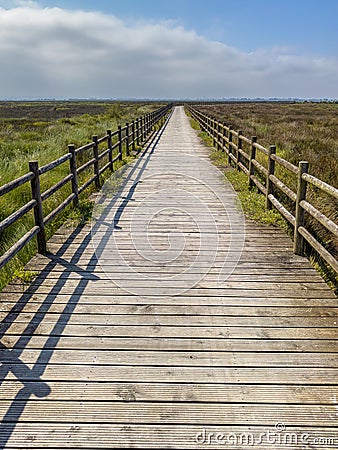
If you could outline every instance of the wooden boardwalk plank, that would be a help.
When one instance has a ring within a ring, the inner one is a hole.
[[[67,337],[61,336],[58,342],[58,349],[97,350],[148,350],[153,351],[157,350],[164,351],[216,351],[232,351],[241,352],[246,351],[263,352],[287,351],[296,352],[336,352],[337,341],[333,339],[295,339],[285,338],[276,340],[259,338],[255,339],[232,339],[224,338],[218,339],[214,338],[208,339],[201,337],[197,339],[187,338],[175,338],[171,337],[167,338],[149,337],[115,337],[87,337],[84,341],[83,336]],[[24,349],[53,350],[53,345],[48,346],[47,337],[32,337],[28,344],[24,341],[20,340],[18,336],[8,336],[1,341],[7,346],[19,349]]]
[[[109,194],[98,198],[94,215],[97,222],[74,229],[61,228],[48,243],[50,255],[36,257],[27,266],[27,270],[38,270],[40,275],[28,286],[15,281],[1,292],[0,313],[0,407],[2,422],[0,429],[0,448],[25,449],[174,448],[179,449],[228,447],[244,449],[332,448],[338,445],[337,420],[338,416],[337,299],[308,261],[292,253],[292,243],[282,230],[244,220],[236,205],[236,196],[217,169],[208,162],[208,152],[191,127],[182,107],[177,107],[156,144],[152,144],[141,158],[125,169],[125,182],[120,188],[104,187]],[[280,442],[267,441],[267,433],[274,433]],[[224,438],[220,444],[216,437],[221,433]]]
[[[11,376],[19,379],[24,385],[26,381],[35,381],[35,392],[42,391],[41,398],[49,390],[45,383],[57,380],[96,381],[105,383],[114,381],[137,382],[141,380],[145,382],[157,383],[161,381],[167,383],[179,382],[184,384],[188,381],[196,383],[210,383],[225,384],[229,383],[262,385],[268,382],[272,384],[284,384],[300,386],[316,384],[337,386],[338,369],[334,368],[309,366],[305,367],[241,367],[237,366],[229,367],[193,366],[173,366],[167,365],[163,366],[141,365],[137,366],[129,365],[117,365],[112,361],[108,364],[103,365],[95,364],[50,364],[46,366],[42,363],[36,364],[34,370],[30,370],[28,366],[19,362],[11,364]],[[43,370],[43,382],[40,382],[40,375]]]
[[[310,448],[334,448],[336,440],[336,428],[316,427],[309,427],[305,435],[301,427],[290,427],[286,430],[292,434],[292,442],[289,435],[285,434],[277,441],[279,435],[273,426],[252,426],[248,432],[248,426],[208,426],[204,428],[196,425],[135,425],[128,422],[124,424],[85,424],[79,422],[75,425],[59,423],[52,424],[40,422],[32,424],[19,423],[16,428],[16,447],[11,446],[7,448],[20,448],[29,449],[33,448],[57,450],[64,448],[70,449],[129,448],[157,449],[162,448],[194,449],[206,447],[212,450],[222,448],[226,445],[243,450],[248,450],[254,448],[259,448],[263,450],[272,450],[271,441],[279,449],[286,450],[304,448],[304,444]],[[270,431],[270,441],[266,436]]]
[[[88,338],[101,336],[99,338],[110,337],[141,337],[172,338],[235,339],[282,339],[284,340],[295,339],[299,340],[334,339],[338,338],[338,328],[316,328],[316,339],[313,338],[314,330],[310,327],[262,327],[216,326],[212,325],[206,326],[190,326],[178,327],[158,325],[153,326],[141,325],[134,326],[130,325],[110,325],[106,326],[96,325],[66,325],[59,336],[56,329],[54,330],[53,336],[74,337],[84,337]],[[27,327],[25,323],[21,323],[16,327],[9,328],[3,338],[3,341],[9,340],[13,337],[19,339],[21,335],[36,336],[49,336],[54,327],[54,323],[44,323],[44,322],[35,327]],[[20,334],[14,332],[17,327]]]
[[[252,403],[281,404],[329,404],[336,393],[336,386],[329,386],[307,385],[303,386],[272,384],[259,385],[222,383],[171,383],[155,382],[151,383],[113,382],[104,382],[92,381],[88,382],[74,381],[61,381],[48,381],[50,392],[46,401],[55,401],[61,398],[65,401],[151,401],[158,398],[163,402],[173,402],[234,403],[245,402],[250,398]],[[2,400],[12,400],[16,393],[20,381],[4,381],[4,390]],[[34,393],[37,386],[31,381],[26,381],[24,385]]]
[[[326,426],[335,428],[337,419],[336,412],[336,405],[280,405],[241,403],[219,403],[215,404],[209,401],[197,403],[191,401],[175,403],[131,401],[108,402],[104,401],[97,402],[91,401],[87,402],[81,401],[53,401],[37,400],[29,402],[25,400],[17,400],[13,405],[11,401],[0,401],[0,414],[7,413],[3,422],[11,422],[16,419],[17,412],[22,410],[24,405],[24,411],[21,415],[20,422],[38,422],[42,416],[44,422],[55,423],[56,416],[61,422],[73,424],[77,421],[83,423],[101,423],[160,424],[164,422],[170,424],[198,424],[202,426],[211,425],[264,425],[268,426],[272,423],[289,423],[295,426],[306,426],[310,424],[314,427]]]

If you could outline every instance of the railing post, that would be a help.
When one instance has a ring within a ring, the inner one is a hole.
[[[217,123],[217,148],[219,151],[222,147],[221,142],[221,123],[219,120]]]
[[[232,155],[232,142],[233,138],[232,133],[232,126],[229,126],[228,147],[229,150],[228,155],[228,162],[230,166],[232,162],[231,153]]]
[[[224,153],[226,146],[226,126],[227,126],[226,122],[223,122],[223,133],[222,146],[222,150]]]
[[[256,148],[254,145],[257,141],[257,136],[253,136],[251,139],[250,159],[249,162],[249,176],[248,174],[249,180],[249,188],[255,187],[254,186],[255,184],[253,180],[252,181],[252,176],[254,176],[255,168],[254,163],[253,165],[253,160],[255,160],[256,156]]]
[[[273,206],[270,200],[269,201],[269,196],[270,194],[274,195],[274,184],[270,179],[270,175],[274,175],[275,171],[275,161],[270,157],[275,154],[276,154],[276,146],[271,146],[269,147],[268,160],[268,173],[266,183],[266,209],[271,210]]]
[[[218,136],[219,130],[219,121],[217,120],[215,120],[214,125],[214,137],[216,149],[218,150],[220,149],[219,140],[219,134]]]
[[[142,115],[140,118],[140,143],[142,143],[144,139],[144,133],[143,129],[144,123],[144,119]]]
[[[120,124],[118,127],[118,147],[119,161],[123,161],[122,160],[122,128]]]
[[[242,130],[240,130],[238,131],[237,148],[237,159],[236,164],[237,166],[237,170],[240,170],[239,162],[240,164],[242,160],[241,157],[242,156],[240,150],[242,150],[243,142],[241,137],[242,135]]]
[[[144,130],[143,128],[143,141],[145,141],[147,137],[147,115],[144,116],[143,126]]]
[[[70,171],[73,177],[71,181],[71,183],[72,193],[76,195],[73,201],[73,207],[77,207],[79,203],[78,182],[77,166],[76,157],[75,145],[71,144],[69,145],[68,146],[68,150],[71,155],[70,164]]]
[[[136,136],[137,142],[136,140],[137,146],[140,146],[140,133],[139,135],[140,127],[140,120],[138,117],[136,120]]]
[[[133,121],[131,125],[132,129],[132,150],[135,151],[135,121]]]
[[[113,165],[113,158],[112,141],[112,132],[111,130],[107,130],[108,139],[107,140],[107,146],[109,150],[108,156],[110,165],[110,170],[112,171],[114,170]]]
[[[125,142],[126,156],[129,156],[129,124],[127,121],[126,126],[126,133]]]
[[[34,173],[34,177],[31,181],[31,185],[32,199],[36,200],[36,204],[34,208],[34,214],[35,226],[39,226],[39,231],[37,235],[38,252],[43,255],[46,255],[47,251],[46,239],[44,223],[43,211],[41,194],[40,179],[39,172],[38,161],[29,161],[29,171]]]
[[[307,183],[302,177],[303,174],[308,172],[309,163],[306,161],[302,161],[299,163],[298,182],[297,194],[296,205],[295,222],[294,233],[294,254],[304,256],[304,240],[303,236],[299,232],[299,227],[304,226],[304,210],[299,203],[306,199]]]
[[[92,139],[93,139],[94,146],[93,147],[93,156],[95,160],[94,163],[94,169],[95,181],[95,185],[97,189],[100,189],[99,170],[99,160],[98,155],[99,157],[98,142],[98,136],[96,135],[94,135]]]

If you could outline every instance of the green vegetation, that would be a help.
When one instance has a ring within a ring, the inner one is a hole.
[[[287,229],[287,223],[279,213],[278,211],[272,210],[267,210],[265,206],[265,198],[255,190],[249,189],[247,176],[243,173],[234,169],[228,165],[228,159],[226,153],[216,150],[213,146],[213,140],[206,132],[200,131],[199,135],[207,146],[212,148],[210,155],[210,157],[214,164],[222,170],[226,178],[230,182],[237,193],[244,213],[247,217],[259,223],[283,227],[283,228]],[[194,129],[200,130],[198,123],[193,119],[191,119],[192,125]]]
[[[224,172],[225,178],[230,182],[237,193],[244,213],[250,219],[262,224],[278,226],[287,229],[287,223],[279,213],[277,210],[267,210],[265,204],[265,197],[260,194],[256,190],[248,188],[248,178],[244,173],[229,167]],[[226,160],[223,152],[218,152],[217,157],[213,151],[211,158],[217,166],[224,167],[223,164],[226,164]]]
[[[186,110],[186,114],[190,117],[190,123],[192,128],[196,130],[199,130],[200,132],[201,129],[198,122],[193,118],[192,117],[190,113]]]
[[[11,102],[0,102],[0,149],[2,160],[0,168],[0,186],[28,172],[28,161],[38,160],[40,166],[48,163],[69,152],[67,147],[70,142],[78,147],[90,142],[93,135],[104,136],[107,129],[116,130],[119,124],[123,124],[162,106],[158,104],[93,102],[31,102],[27,103]],[[94,187],[81,195],[79,208],[73,209],[71,205],[46,228],[48,239],[67,218],[74,224],[82,222],[90,217],[92,204],[87,199]],[[0,271],[0,291],[14,276],[18,277],[22,268],[36,252],[36,242],[34,238],[15,258]],[[29,182],[0,198],[0,222],[30,200],[31,196]],[[0,234],[0,255],[10,247],[33,226],[33,213],[31,211]],[[67,162],[40,177],[42,193],[69,174],[69,162]],[[70,193],[70,182],[44,202],[44,212],[45,216],[59,205]],[[79,154],[78,166],[92,158],[92,149]],[[118,161],[113,165],[115,169],[132,160],[134,155],[126,157],[124,153],[122,162]],[[81,174],[80,180],[81,184],[92,176],[92,169]],[[108,160],[104,158],[101,162],[105,164]],[[108,169],[105,176],[111,175]],[[104,183],[105,177],[101,177],[101,182]]]
[[[226,153],[218,150],[213,147],[213,139],[205,132],[201,131],[198,122],[191,118],[192,127],[200,131],[199,135],[207,146],[212,148],[210,155],[211,160],[220,168],[237,193],[244,213],[249,218],[259,223],[272,225],[281,227],[292,235],[292,228],[277,210],[267,210],[266,205],[265,196],[261,195],[256,189],[250,189],[248,183],[248,177],[242,172],[232,168],[228,163],[228,157]],[[314,250],[308,247],[307,251],[311,263],[317,270],[335,293],[338,294],[338,275]],[[307,216],[308,226],[324,246],[330,250],[335,256],[338,252],[337,243],[327,231],[319,224]],[[309,190],[308,196],[313,204],[321,204],[321,209],[333,220],[337,221],[338,217],[338,205],[333,200],[318,196],[318,189]],[[276,167],[276,175],[288,185],[295,189],[295,179],[287,171],[280,167]],[[288,155],[287,151],[279,150],[276,153],[288,160]],[[265,156],[261,157],[261,163],[266,166]],[[292,210],[292,204],[288,205]],[[285,202],[289,199],[283,198]]]
[[[19,269],[14,270],[12,280],[18,280],[22,282],[24,284],[29,284],[35,279],[38,274],[38,272],[34,271],[26,270],[22,267],[17,268]]]
[[[309,161],[309,172],[320,179],[333,186],[338,187],[338,103],[297,103],[293,104],[271,103],[225,103],[206,106],[198,106],[199,110],[231,125],[236,130],[241,130],[244,136],[248,137],[257,136],[258,143],[268,148],[272,145],[276,145],[276,151],[277,155],[296,165],[303,160]],[[338,217],[338,201],[315,187],[308,184],[307,200],[330,219],[337,223]],[[338,239],[316,220],[306,213],[306,219],[308,227],[317,239],[338,259]],[[277,164],[275,175],[296,193],[297,187],[297,177]],[[290,211],[294,213],[294,204],[283,194],[279,193],[278,198]],[[267,167],[267,157],[257,150],[257,159],[263,166]],[[265,179],[256,174],[263,183]]]
[[[0,172],[0,186],[27,172],[29,160],[38,160],[41,166],[59,157],[67,152],[67,146],[70,142],[77,147],[91,141],[93,135],[103,136],[108,128],[116,131],[118,124],[122,124],[146,113],[153,109],[155,105],[133,104],[95,104],[81,102],[62,106],[63,117],[59,117],[60,107],[56,104],[33,103],[22,107],[26,115],[18,118],[19,103],[14,109],[0,102],[0,150],[2,157],[2,162]],[[90,114],[92,110],[102,112],[95,114]],[[44,121],[36,121],[42,117],[46,117]]]
[[[72,227],[73,226],[82,225],[84,224],[91,219],[94,203],[91,199],[86,198],[80,202],[77,208],[72,208],[67,215],[67,217],[65,225]]]
[[[311,174],[338,188],[338,103],[302,103],[292,104],[270,103],[228,103],[226,104],[217,104],[210,106],[198,106],[199,110],[231,125],[236,130],[242,130],[244,137],[257,136],[259,143],[267,148],[271,145],[276,145],[278,154],[294,164],[302,160],[309,161]]]

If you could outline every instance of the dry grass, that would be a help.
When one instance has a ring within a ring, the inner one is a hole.
[[[105,136],[107,129],[116,130],[117,126],[147,113],[161,105],[157,104],[96,102],[0,102],[0,150],[1,154],[0,177],[0,186],[28,172],[28,160],[38,160],[40,165],[50,162],[68,152],[67,144],[71,143],[78,147],[91,141],[93,135]],[[6,251],[33,226],[33,213],[31,212],[0,233],[0,255]],[[0,198],[0,222],[29,201],[31,196],[29,182],[25,185]],[[34,239],[7,265],[0,272],[0,290],[11,278],[32,256],[36,250],[36,243]],[[65,163],[41,177],[41,189],[44,191],[65,177],[69,172],[69,164]],[[71,192],[68,184],[43,203],[45,216],[57,207]],[[47,236],[50,237],[54,231],[69,214],[77,215],[70,207],[46,228]],[[77,162],[81,165],[92,157],[92,150],[81,153]],[[92,175],[90,170],[80,176],[81,184]],[[91,192],[89,190],[81,196],[82,206],[86,204],[86,196]],[[122,163],[129,160],[124,156]],[[102,159],[102,164],[108,161]],[[116,162],[115,168],[119,167]]]
[[[338,104],[322,103],[283,104],[279,103],[229,103],[227,104],[199,105],[198,109],[232,126],[236,130],[241,130],[246,137],[257,136],[258,142],[267,148],[271,145],[276,145],[278,155],[296,165],[300,161],[305,160],[309,162],[309,172],[313,175],[335,187],[338,187]],[[307,197],[309,201],[334,222],[338,224],[338,201],[316,188],[309,185]],[[307,227],[313,234],[331,254],[338,258],[338,238],[310,216],[306,214]],[[297,181],[296,177],[281,167],[276,166],[276,174],[283,182],[296,191]],[[337,283],[337,275],[323,261],[319,261],[325,275]],[[294,214],[294,205],[282,194],[276,194],[279,199]],[[267,168],[267,158],[258,152],[256,157]],[[312,250],[308,249],[309,255],[317,258]]]
[[[212,115],[232,126],[237,130],[242,130],[246,137],[257,136],[258,142],[265,146],[276,145],[278,153],[286,159],[295,164],[302,160],[310,161],[310,172],[314,175],[332,185],[338,188],[338,104],[314,103],[291,104],[267,103],[242,103],[240,104],[225,104],[209,106],[198,106],[199,110]]]

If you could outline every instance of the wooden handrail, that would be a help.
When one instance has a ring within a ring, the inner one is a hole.
[[[108,130],[103,137],[93,136],[93,141],[78,148],[71,144],[67,147],[69,151],[56,160],[39,167],[38,161],[29,162],[29,172],[24,175],[13,180],[0,187],[0,198],[5,195],[30,182],[31,186],[31,198],[22,206],[0,222],[0,232],[15,223],[32,210],[34,211],[34,227],[27,231],[25,235],[18,239],[0,258],[0,269],[10,262],[12,258],[30,242],[36,236],[38,243],[38,251],[42,254],[46,254],[46,239],[45,226],[48,224],[72,202],[76,208],[79,201],[79,195],[95,182],[96,188],[100,188],[100,177],[107,169],[114,170],[114,163],[118,160],[122,160],[123,156],[122,143],[126,142],[125,151],[128,156],[130,145],[134,151],[136,145],[142,145],[146,139],[152,132],[155,125],[159,123],[163,124],[166,118],[172,109],[171,103],[135,120],[130,124],[120,126],[114,131]],[[40,177],[63,164],[69,160],[69,172],[58,182],[43,192],[40,187]],[[67,184],[71,185],[71,194],[44,217],[43,202]],[[94,167],[92,176],[79,186],[78,175]],[[87,154],[82,158],[82,165],[78,166],[78,157],[87,150],[92,150],[91,155]],[[100,163],[104,157],[108,158],[109,162],[100,167]],[[101,151],[99,146],[107,142],[107,147]],[[112,155],[116,148],[118,148],[117,156]],[[83,162],[83,158],[88,160]]]
[[[237,132],[233,130],[231,125],[226,125],[220,121],[205,114],[192,105],[186,104],[187,109],[191,115],[199,124],[202,130],[206,132],[216,143],[218,148],[227,153],[229,164],[235,164],[236,168],[245,172],[248,176],[249,187],[255,187],[266,196],[266,205],[268,209],[275,207],[294,228],[294,253],[305,256],[304,240],[337,272],[338,263],[334,256],[324,247],[312,233],[305,219],[305,211],[329,232],[337,236],[338,224],[317,209],[307,197],[307,185],[311,184],[332,197],[338,200],[338,189],[330,185],[308,173],[308,162],[300,162],[297,166],[275,154],[275,147],[271,145],[269,150],[257,142],[257,137],[248,138],[242,135],[241,131]],[[275,171],[275,163],[297,177],[297,193],[282,180],[277,177]],[[285,194],[293,206],[291,211],[284,205],[278,197],[279,192]],[[238,139],[238,146],[233,141],[233,135]],[[267,168],[262,163],[262,158],[266,160]],[[244,143],[249,151],[243,151]]]

